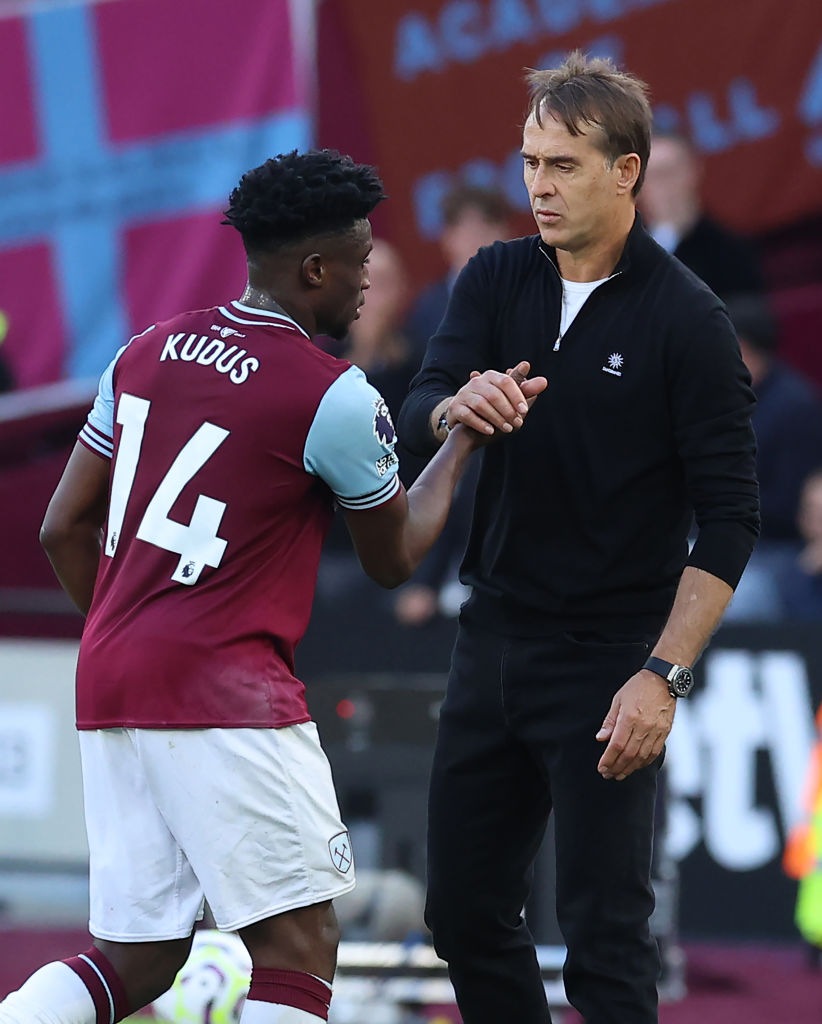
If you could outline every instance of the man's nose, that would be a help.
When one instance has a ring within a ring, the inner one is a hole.
[[[551,195],[555,194],[555,186],[553,176],[543,168],[539,168],[534,176],[531,185],[531,191],[534,196]]]

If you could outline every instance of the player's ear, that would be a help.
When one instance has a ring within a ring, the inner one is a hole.
[[[304,258],[301,265],[301,273],[304,281],[311,287],[320,287],[324,283],[325,275],[325,269],[321,255],[318,253],[312,253]]]

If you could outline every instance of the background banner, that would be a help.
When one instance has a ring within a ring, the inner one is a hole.
[[[96,377],[127,338],[159,318],[231,297],[244,283],[240,239],[218,223],[229,192],[243,171],[276,153],[310,144],[307,2],[283,0],[236,0],[230,5],[184,0],[118,0],[114,2],[31,5],[31,14],[0,19],[0,89],[3,131],[0,135],[0,332],[19,387],[40,384],[62,377]]]
[[[434,241],[440,229],[438,201],[450,184],[461,178],[500,185],[523,215],[518,230],[532,232],[521,174],[520,129],[527,98],[522,69],[552,67],[574,46],[594,55],[609,56],[650,83],[658,125],[686,133],[705,158],[706,205],[731,227],[754,236],[822,210],[822,5],[801,0],[745,0],[745,4],[707,0],[393,0],[371,6],[363,19],[361,0],[334,0],[325,4],[336,30],[321,34],[320,100],[339,116],[341,102],[322,87],[323,75],[343,76],[341,49],[346,53],[373,160],[380,165],[390,196],[381,223],[390,239],[401,245],[417,282],[437,277],[442,267]],[[357,143],[366,136],[361,125],[351,124],[349,135]]]

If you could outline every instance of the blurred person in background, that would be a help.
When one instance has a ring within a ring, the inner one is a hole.
[[[802,545],[802,529],[799,515],[800,493],[809,474],[822,465],[822,399],[811,381],[778,358],[779,335],[777,322],[765,298],[758,295],[739,295],[728,300],[727,307],[738,336],[742,357],[750,373],[757,402],[752,419],[757,441],[757,471],[760,492],[761,534],[726,615],[726,622],[773,621],[788,613],[783,604],[780,580],[783,569],[793,564]]]
[[[791,562],[780,567],[778,578],[781,601],[784,615],[788,618],[800,621],[822,623],[822,462],[819,467],[805,480],[801,490],[799,502],[798,524],[803,543],[801,549]]]
[[[425,289],[415,303],[406,323],[406,331],[411,338],[421,362],[429,339],[436,331],[444,315],[452,288],[459,272],[480,248],[510,237],[511,208],[502,192],[494,188],[459,183],[445,194],[440,207],[444,226],[439,243],[448,268],[445,275]],[[445,529],[432,550],[410,582],[398,592],[395,601],[395,617],[404,626],[423,626],[440,611],[456,615],[461,600],[466,594],[458,579],[458,572],[469,534],[480,459],[472,459],[459,485]]]
[[[703,170],[699,156],[690,141],[683,136],[671,133],[654,133],[646,176],[639,207],[649,232],[656,241],[693,271],[723,300],[740,293],[758,293],[765,289],[757,255],[751,242],[727,229],[704,210],[701,195]]]
[[[419,369],[420,358],[411,345],[402,325],[410,295],[407,274],[398,250],[384,239],[374,239],[368,265],[370,285],[367,305],[361,310],[360,317],[352,323],[343,345],[344,357],[363,371],[370,382],[382,395],[393,418],[397,418],[411,379]],[[400,439],[396,449],[400,459],[400,477],[409,487],[425,463],[403,450]]]
[[[457,276],[468,261],[482,247],[510,237],[511,209],[503,193],[497,189],[462,183],[455,184],[444,196],[441,205],[442,220],[444,225],[439,242],[447,267],[446,274],[426,288],[415,301],[406,322],[406,332],[417,349],[420,362],[430,337],[434,335],[446,310],[449,296]]]

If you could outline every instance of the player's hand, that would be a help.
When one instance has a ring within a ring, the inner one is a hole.
[[[539,393],[547,387],[547,378],[539,377],[528,380],[527,376],[530,371],[530,364],[524,360],[507,373],[491,370],[472,372],[468,381],[451,400],[446,413],[449,426],[453,427],[459,422],[489,440],[497,433],[508,434],[521,428],[530,406]]]
[[[653,762],[660,754],[673,723],[676,701],[669,693],[664,680],[655,673],[642,669],[628,680],[615,695],[610,708],[596,739],[608,744],[596,768],[603,778],[621,781],[635,771]]]
[[[509,368],[506,372],[517,383],[525,398],[529,411],[537,398],[548,386],[547,378],[540,376],[528,379],[527,375],[530,370],[530,364],[523,360],[513,368]]]

